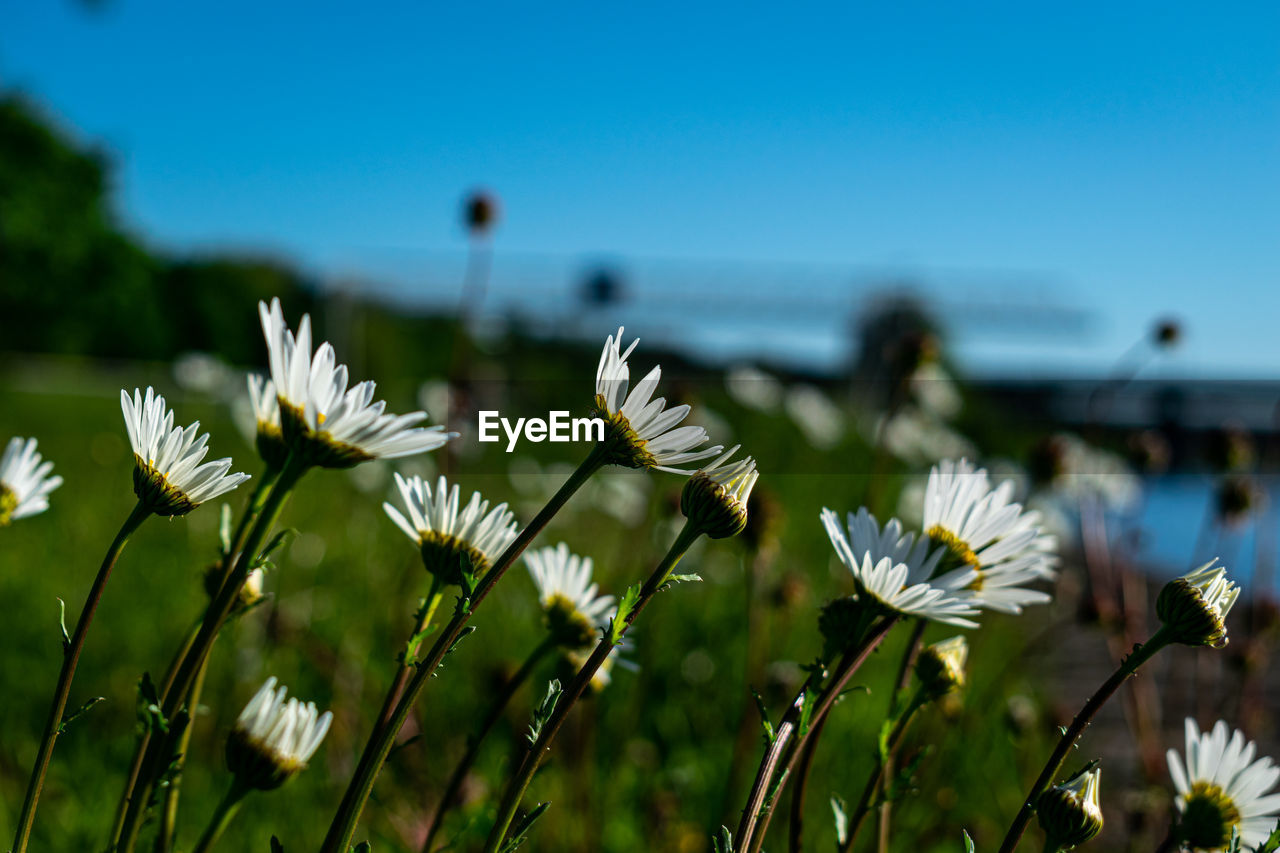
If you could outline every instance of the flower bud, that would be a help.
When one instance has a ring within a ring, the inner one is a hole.
[[[296,699],[286,700],[287,688],[275,689],[277,679],[270,677],[242,712],[229,735],[226,747],[226,758],[229,769],[245,786],[259,790],[269,790],[279,787],[303,769],[324,738],[332,720],[332,713],[318,714],[314,703],[303,704]]]
[[[963,636],[957,636],[925,647],[917,657],[914,669],[925,695],[932,699],[937,699],[960,689],[965,685],[965,673],[964,669],[968,653],[967,642]]]
[[[264,571],[260,568],[255,568],[248,574],[239,592],[235,606],[237,608],[244,608],[255,604],[264,597]],[[222,563],[216,562],[209,565],[204,571],[202,580],[205,591],[212,601],[218,594],[224,573]]]
[[[747,502],[758,477],[755,460],[751,457],[726,465],[727,460],[737,451],[739,446],[735,446],[708,466],[694,474],[686,483],[681,496],[681,511],[700,532],[713,539],[732,537],[744,529],[747,522]]]
[[[1050,847],[1056,844],[1058,848],[1071,848],[1091,840],[1101,832],[1103,825],[1103,818],[1098,799],[1098,792],[1100,781],[1100,769],[1091,764],[1074,777],[1045,791],[1036,805],[1039,822],[1050,842]]]
[[[1225,618],[1238,597],[1239,588],[1227,578],[1225,567],[1215,566],[1216,558],[1189,574],[1165,584],[1157,600],[1157,613],[1173,641],[1188,645],[1203,645],[1220,648],[1228,642]]]

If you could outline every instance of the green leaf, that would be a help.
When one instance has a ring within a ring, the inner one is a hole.
[[[267,558],[287,540],[297,534],[297,531],[291,528],[286,528],[277,532],[267,545],[257,556],[254,562],[254,568],[263,567],[267,562]]]
[[[640,584],[633,584],[626,589],[619,602],[615,614],[611,620],[609,630],[609,638],[611,643],[615,645],[619,643],[626,629],[629,619],[639,600],[641,588]]]
[[[756,704],[757,709],[760,716],[766,742],[767,745],[772,745],[776,738],[776,733],[772,724],[769,718],[768,710],[761,694],[752,687],[751,691]]]
[[[889,760],[890,747],[889,742],[891,734],[895,724],[892,720],[887,719],[882,722],[877,739],[877,752],[880,763],[885,764]]]
[[[221,547],[220,552],[224,557],[229,556],[231,551],[232,543],[231,539],[233,526],[232,517],[232,511],[229,504],[225,503],[221,506],[220,514],[219,537]]]
[[[352,853],[371,853],[372,847],[370,842],[366,840],[359,843],[352,848]]]
[[[65,603],[63,599],[57,598],[59,605],[60,613],[59,620],[62,638],[62,647],[65,655],[69,648],[71,641],[65,623]]]
[[[802,694],[800,708],[800,717],[798,727],[799,737],[804,738],[808,733],[814,708],[814,704],[815,695],[806,687]]]
[[[534,712],[533,719],[527,734],[527,738],[531,746],[536,744],[546,723],[550,718],[563,691],[559,679],[554,679],[548,683],[547,693]]]
[[[733,838],[732,834],[728,828],[722,825],[719,831],[713,838],[713,853],[734,853],[733,844]]]
[[[68,714],[64,714],[58,729],[59,734],[65,733],[67,726],[99,703],[105,701],[105,697],[100,696],[92,698],[87,701],[74,711]]]
[[[169,730],[168,722],[163,713],[157,691],[149,673],[144,673],[139,680],[137,690],[137,717],[139,724],[139,734],[145,734],[159,732],[165,732]]]
[[[926,747],[916,752],[902,769],[897,773],[885,792],[882,801],[891,802],[899,799],[906,794],[912,792],[914,788],[912,781],[925,757],[931,752],[931,747]]]
[[[975,845],[968,833],[962,830],[962,833],[964,838],[966,853],[975,853]]]
[[[271,849],[271,853],[284,853],[284,849],[282,844],[277,837],[273,835],[270,840]]]
[[[1257,849],[1256,853],[1274,853],[1280,849],[1280,822],[1278,822],[1268,838]]]
[[[429,624],[426,628],[413,634],[408,640],[399,657],[399,661],[407,666],[412,666],[418,663],[417,654],[423,641],[430,635],[436,631],[438,626]],[[458,640],[462,639],[460,634]],[[454,644],[456,647],[457,639]]]
[[[658,590],[664,591],[680,583],[693,582],[703,582],[701,576],[695,573],[687,574],[671,574]]]
[[[847,841],[848,835],[848,825],[847,804],[839,795],[833,794],[830,799],[830,803],[833,814],[837,842],[843,848]]]
[[[519,821],[516,824],[510,832],[509,839],[500,849],[499,853],[512,853],[522,845],[527,839],[527,834],[532,826],[547,810],[550,806],[551,802],[544,802],[539,804]]]

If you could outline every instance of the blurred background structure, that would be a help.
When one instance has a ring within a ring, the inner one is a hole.
[[[419,404],[465,434],[456,449],[429,463],[524,511],[537,505],[570,457],[548,446],[512,456],[481,450],[470,433],[477,407],[584,408],[601,340],[623,323],[717,441],[744,441],[765,472],[745,547],[705,554],[706,598],[670,605],[679,630],[648,629],[637,639],[640,668],[580,720],[543,783],[558,802],[533,849],[697,851],[732,810],[757,741],[744,684],[781,698],[811,651],[814,606],[844,590],[816,521],[819,506],[909,513],[931,462],[965,454],[1014,479],[1060,534],[1068,560],[1049,618],[992,620],[973,656],[1026,652],[977,678],[966,708],[932,727],[984,738],[981,757],[942,740],[934,771],[952,783],[901,810],[920,850],[955,849],[961,825],[989,847],[1053,725],[1143,627],[1150,585],[1218,554],[1249,590],[1238,642],[1215,663],[1168,667],[1163,719],[1131,704],[1100,720],[1096,743],[1108,759],[1108,850],[1150,849],[1162,831],[1162,747],[1178,744],[1181,714],[1229,714],[1276,756],[1275,680],[1265,674],[1274,632],[1280,442],[1280,255],[1278,7],[1267,3],[1212,10],[1187,4],[820,7],[802,10],[650,4],[641,11],[577,4],[559,9],[388,4],[373,14],[304,5],[97,0],[9,5],[0,32],[0,437],[35,434],[68,482],[45,517],[2,534],[0,599],[8,603],[0,683],[42,685],[49,677],[53,596],[78,595],[89,549],[124,506],[128,461],[113,406],[119,387],[152,383],[215,429],[215,452],[251,458],[231,427],[243,416],[243,372],[263,366],[254,303],[278,295],[290,319],[307,310],[357,376],[375,378],[395,409]],[[406,617],[371,588],[415,598],[412,556],[377,512],[390,473],[380,468],[296,501],[294,541],[265,619],[239,627],[235,659],[211,677],[235,702],[269,665],[301,694],[331,697],[339,719],[323,765],[233,831],[258,850],[281,814],[307,835],[344,781],[367,701],[382,685]],[[179,602],[150,595],[165,572],[192,574],[215,536],[213,514],[138,545],[140,568],[107,605],[94,689],[113,698],[64,749],[46,807],[79,842],[94,844],[116,788],[77,791],[77,774],[112,779],[129,745],[131,684],[199,604],[198,584]],[[617,474],[555,533],[594,555],[617,586],[661,546],[634,533],[647,514],[671,512],[671,481]],[[12,809],[44,692],[0,708],[0,802]],[[413,848],[423,804],[399,792],[374,808],[375,849]],[[471,651],[498,681],[534,624]],[[467,684],[437,711],[458,724],[454,755],[487,684]],[[505,766],[499,748],[469,786],[467,819],[475,822]],[[187,783],[195,820],[217,795],[217,748],[205,745],[206,774]],[[446,771],[408,748],[390,783],[437,784]],[[874,715],[851,713],[838,734],[861,761]],[[814,773],[847,793],[863,765],[830,760]],[[506,590],[499,604],[518,623],[523,591]],[[994,734],[974,716],[995,707],[1004,717]],[[509,715],[512,739],[523,726],[523,704]],[[211,708],[213,733],[235,709]],[[638,719],[639,696],[663,710]]]

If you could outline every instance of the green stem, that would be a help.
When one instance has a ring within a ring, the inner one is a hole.
[[[251,789],[240,782],[239,778],[235,777],[227,793],[220,802],[211,818],[209,823],[192,853],[208,853],[220,837],[235,816],[244,798]]]
[[[915,696],[895,723],[887,742],[885,756],[877,755],[876,763],[850,819],[846,841],[840,848],[840,853],[852,853],[858,832],[863,821],[874,805],[877,793],[881,788],[893,754],[898,748],[914,715],[927,701],[918,690]]]
[[[533,650],[513,676],[505,682],[500,692],[491,705],[478,731],[469,738],[467,750],[449,778],[443,793],[428,820],[428,829],[422,848],[422,853],[431,853],[432,844],[443,821],[443,817],[456,801],[462,785],[478,757],[482,743],[500,718],[515,693],[528,679],[538,664],[546,654],[557,647],[553,637],[547,637]]]
[[[891,697],[890,715],[897,714],[903,700],[904,695],[910,683],[915,662],[923,646],[923,640],[928,620],[918,617],[911,636],[900,663],[894,692]],[[889,836],[892,817],[892,801],[886,797],[881,801],[878,813],[877,853],[888,853]],[[894,767],[896,759],[895,750],[890,750],[883,772],[884,776],[891,779],[895,771]]]
[[[310,466],[298,457],[292,454],[283,467],[275,484],[271,489],[219,594],[207,609],[195,642],[184,657],[168,693],[162,697],[162,711],[165,719],[172,720],[186,698],[202,663],[209,654],[221,628],[237,602],[240,591],[256,561],[259,550],[277,521],[287,498]],[[115,849],[129,853],[134,850],[152,788],[164,770],[164,756],[171,753],[165,738],[150,738],[138,784],[129,796],[129,804],[120,838]]]
[[[1059,853],[1062,849],[1061,843],[1056,839],[1046,836],[1042,853]]]
[[[25,853],[34,822],[38,802],[57,738],[60,734],[72,683],[89,628],[112,570],[131,535],[152,512],[139,500],[121,527],[108,549],[82,609],[73,634],[69,640],[64,642],[63,659],[37,758],[32,770],[17,827],[12,853]]]
[[[1139,667],[1172,641],[1168,629],[1162,626],[1146,643],[1136,646],[1131,654],[1089,699],[1067,729],[1028,794],[1008,831],[998,853],[1013,853],[1029,822],[1037,801],[1051,783],[1065,759],[1097,712],[1124,682],[1136,673]]]
[[[472,614],[513,563],[577,490],[608,461],[608,450],[599,443],[530,523],[517,537],[480,581],[470,600],[460,604],[451,620],[441,632],[426,659],[415,664],[416,669],[387,725],[373,730],[321,848],[321,853],[347,853],[361,814],[394,741],[420,694],[461,634]]]
[[[396,673],[386,695],[375,724],[375,731],[389,724],[391,717],[407,683],[412,667],[409,656],[410,650],[407,646],[398,664]],[[446,585],[437,574],[432,574],[431,585],[428,594],[418,612],[408,642],[411,642],[430,626],[443,596]]]
[[[774,739],[762,760],[737,829],[734,849],[746,853],[754,853],[761,849],[776,804],[812,732],[812,727],[807,731],[798,731],[809,691],[814,685],[811,678],[800,690],[776,729]],[[896,614],[881,618],[878,624],[858,632],[866,635],[846,651],[826,684],[814,699],[810,722],[822,719],[843,691],[852,676],[880,643],[897,620]]]
[[[177,749],[177,761],[173,775],[165,789],[164,801],[161,813],[161,821],[154,848],[155,853],[169,853],[172,849],[175,830],[181,784],[187,755],[203,688],[208,669],[209,658],[206,657],[197,674],[186,704],[191,714],[190,722],[183,728]]]
[[[280,474],[280,469],[271,465],[267,465],[252,492],[231,539],[231,547],[222,559],[221,574],[217,582],[217,591],[209,597],[216,599],[226,581],[227,575],[232,570],[237,555],[242,549],[252,521],[256,518]],[[150,742],[150,728],[139,735],[119,805],[108,850],[115,850],[122,834],[129,806],[139,779]],[[202,614],[194,622],[172,660],[159,687],[158,695],[162,700],[167,697],[178,669],[195,642],[207,612]]]
[[[544,725],[535,743],[526,751],[516,772],[506,789],[493,827],[486,842],[484,853],[498,853],[527,788],[570,710],[581,697],[600,668],[639,614],[667,581],[675,566],[702,533],[692,522],[686,521],[672,546],[642,587],[635,604],[625,616],[619,631],[608,630],[586,662],[559,698],[551,715]]]

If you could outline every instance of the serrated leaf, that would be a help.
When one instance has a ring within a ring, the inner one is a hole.
[[[732,834],[728,828],[722,825],[719,831],[713,838],[713,853],[734,853],[733,846],[733,838]]]
[[[551,802],[544,802],[539,804],[519,821],[515,825],[510,833],[509,840],[500,849],[499,853],[512,853],[526,841],[528,832],[532,826],[547,810],[550,806]]]
[[[400,662],[407,666],[412,666],[418,663],[417,653],[425,639],[437,630],[438,626],[430,625],[423,629],[413,634],[408,640],[399,657]]]
[[[772,745],[776,738],[776,733],[772,724],[769,718],[768,710],[762,696],[756,689],[752,688],[751,690],[761,721],[767,745]]]
[[[1268,838],[1262,844],[1255,853],[1276,853],[1280,848],[1280,822],[1278,822]]]
[[[221,547],[220,552],[224,557],[230,555],[232,544],[231,540],[233,527],[232,516],[232,511],[229,504],[223,503],[221,507],[219,529],[219,539]]]
[[[60,610],[59,620],[64,656],[69,649],[71,641],[65,623],[65,601],[59,597],[57,600],[59,604],[59,612]]]
[[[1238,826],[1232,826],[1230,842],[1227,849],[1227,853],[1240,853],[1241,845],[1241,841]]]
[[[101,702],[105,701],[105,697],[100,696],[89,699],[74,711],[68,714],[64,713],[58,729],[59,734],[65,733],[67,726]]]
[[[848,825],[847,804],[839,795],[833,794],[830,799],[830,805],[832,810],[837,841],[841,848],[846,844],[848,836]]]
[[[526,736],[531,746],[536,744],[546,723],[550,718],[563,691],[559,679],[554,679],[548,683],[547,693],[534,711],[533,719]]]
[[[965,843],[966,853],[975,853],[975,845],[971,838],[966,831],[962,830],[963,837]]]
[[[695,573],[690,573],[686,574],[671,574],[658,590],[664,591],[680,583],[693,582],[703,582],[701,576]]]
[[[618,603],[616,611],[610,622],[609,633],[610,642],[615,645],[619,643],[626,628],[627,622],[639,600],[641,588],[639,584],[633,584],[626,589]]]

